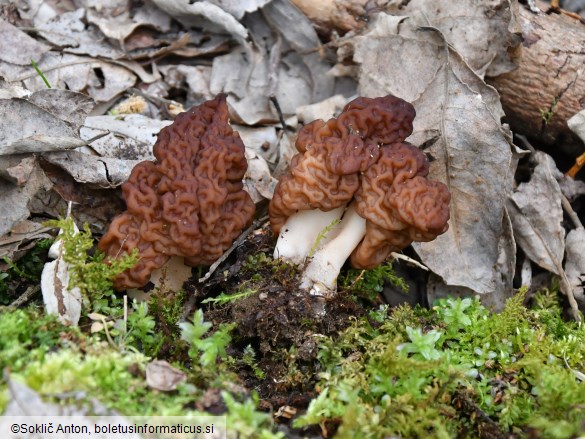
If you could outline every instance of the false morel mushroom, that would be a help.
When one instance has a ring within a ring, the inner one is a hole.
[[[301,287],[317,293],[334,290],[340,269],[351,254],[351,264],[358,268],[372,268],[384,261],[390,252],[401,250],[414,241],[430,241],[448,229],[450,193],[444,184],[426,179],[429,168],[427,157],[417,148],[404,141],[411,134],[415,111],[413,106],[400,98],[389,95],[384,97],[370,98],[359,97],[348,104],[336,119],[312,121],[300,130],[296,143],[298,154],[293,157],[287,174],[279,181],[269,207],[270,220],[273,231],[279,236],[274,255],[296,263],[309,262],[303,273]]]
[[[251,224],[255,211],[255,206],[248,193],[243,190],[242,180],[247,169],[244,145],[239,136],[229,125],[226,98],[222,93],[215,98],[178,115],[173,124],[161,130],[154,148],[155,162],[145,161],[134,167],[128,180],[122,187],[122,194],[128,209],[115,218],[97,246],[110,258],[116,258],[122,254],[128,254],[137,248],[139,259],[137,265],[115,278],[114,287],[118,290],[143,286],[149,281],[151,273],[162,266],[173,256],[183,257],[186,264],[191,266],[209,265],[218,259],[245,227]]]

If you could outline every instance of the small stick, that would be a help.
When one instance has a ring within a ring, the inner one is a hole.
[[[23,294],[21,295],[6,308],[17,308],[21,306],[30,300],[40,289],[40,285],[35,285],[33,286],[29,286]]]
[[[389,254],[395,259],[400,259],[412,264],[417,267],[422,269],[426,271],[430,271],[430,269],[424,265],[417,261],[405,255],[399,253],[393,252]]]
[[[235,249],[246,239],[248,235],[267,219],[267,217],[264,217],[259,220],[253,222],[254,223],[243,232],[241,234],[234,242],[230,248],[216,261],[211,265],[207,273],[201,278],[197,280],[200,283],[207,281],[216,270],[220,264],[224,262]]]
[[[270,100],[273,104],[277,112],[279,119],[280,122],[282,126],[283,131],[286,130],[286,125],[283,114],[281,108],[277,99],[273,94],[269,98]]]

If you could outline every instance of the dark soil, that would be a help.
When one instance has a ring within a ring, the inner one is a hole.
[[[244,366],[237,371],[246,388],[257,391],[261,399],[259,407],[276,411],[283,406],[306,407],[311,399],[317,396],[315,389],[319,371],[317,337],[334,337],[351,323],[352,318],[364,315],[365,311],[355,299],[344,293],[339,293],[329,298],[317,297],[299,289],[299,268],[273,259],[269,256],[274,246],[272,234],[266,226],[252,234],[216,272],[202,289],[193,283],[186,288],[200,297],[214,297],[222,293],[233,294],[244,289],[256,290],[252,295],[223,304],[212,304],[204,310],[206,318],[216,327],[223,323],[235,323],[235,328],[231,333],[233,339],[231,356],[239,358],[247,346],[251,346],[256,354],[256,366],[266,374],[260,379],[250,367]]]

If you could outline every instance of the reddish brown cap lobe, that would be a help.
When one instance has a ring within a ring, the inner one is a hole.
[[[278,233],[290,215],[302,210],[317,209],[328,211],[348,203],[353,197],[359,186],[359,173],[367,170],[378,160],[381,144],[402,141],[412,132],[412,122],[416,113],[412,105],[396,97],[390,95],[385,97],[375,98],[358,98],[348,104],[338,118],[333,118],[327,121],[317,120],[306,125],[300,130],[296,143],[299,153],[292,160],[288,174],[281,178],[276,188],[269,210],[271,225],[274,232]]]
[[[117,290],[144,286],[148,281],[153,270],[160,267],[172,256],[183,256],[188,264],[195,265],[211,264],[227,249],[242,230],[251,223],[256,208],[250,197],[243,189],[242,179],[247,168],[244,152],[245,148],[237,132],[233,131],[228,122],[228,112],[225,95],[218,95],[216,98],[177,116],[173,124],[161,130],[154,148],[155,162],[141,162],[133,170],[128,180],[122,187],[122,193],[127,205],[127,211],[115,218],[98,246],[112,259],[138,248],[140,260],[137,266],[119,275],[114,282]]]

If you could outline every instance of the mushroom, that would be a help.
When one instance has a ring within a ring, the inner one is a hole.
[[[352,199],[359,186],[359,174],[369,168],[379,157],[379,145],[404,140],[412,131],[412,121],[415,115],[414,108],[406,102],[393,96],[372,99],[360,97],[346,105],[339,117],[327,121],[317,120],[305,125],[300,131],[295,145],[299,153],[293,157],[287,174],[280,179],[269,206],[270,223],[274,233],[279,234],[275,255],[296,263],[302,263],[313,247],[321,231],[342,216],[345,208]]]
[[[134,167],[128,180],[122,187],[122,194],[128,209],[115,218],[97,246],[111,259],[137,248],[139,259],[138,264],[116,277],[114,287],[119,290],[144,286],[149,280],[152,272],[161,267],[173,256],[183,257],[185,264],[191,266],[208,265],[218,259],[245,227],[251,224],[255,211],[255,206],[247,192],[243,190],[242,180],[247,168],[244,145],[239,136],[229,125],[226,95],[220,94],[215,98],[178,115],[172,125],[162,129],[154,147],[155,162],[144,161]]]
[[[427,157],[417,147],[403,142],[411,133],[415,112],[412,105],[396,97],[390,95],[372,99],[360,97],[349,103],[338,117],[325,122],[320,120],[312,122],[301,129],[296,144],[299,153],[292,160],[289,171],[278,184],[269,208],[270,219],[273,231],[279,235],[274,255],[296,263],[308,262],[301,279],[301,288],[320,294],[335,289],[337,277],[341,268],[350,255],[352,264],[359,268],[372,268],[384,261],[390,252],[403,249],[413,241],[429,241],[448,229],[450,194],[444,184],[426,179],[429,168]]]

